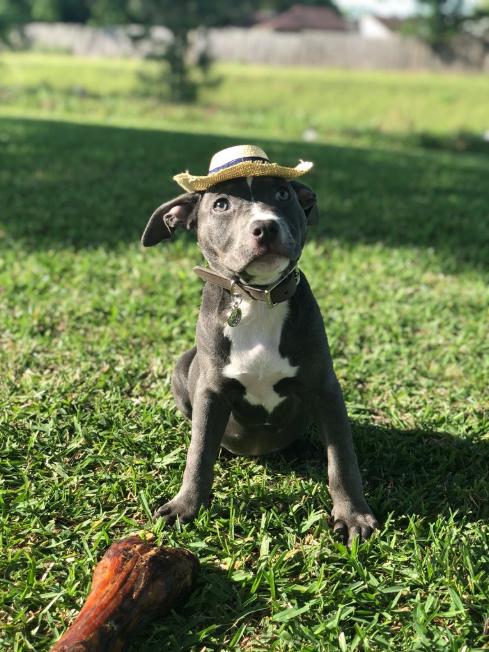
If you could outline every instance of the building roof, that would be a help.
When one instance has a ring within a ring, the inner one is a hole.
[[[393,17],[387,17],[375,16],[375,18],[391,31],[396,32],[400,30],[403,24],[405,24],[406,20],[401,18]]]
[[[346,22],[334,9],[326,7],[302,5],[293,5],[292,7],[268,20],[260,23],[258,27],[279,31],[323,30],[343,31],[347,31],[348,27]]]

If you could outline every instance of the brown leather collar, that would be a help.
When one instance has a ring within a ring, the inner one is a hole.
[[[285,277],[281,279],[274,285],[269,286],[265,290],[257,288],[256,286],[245,285],[227,278],[209,268],[198,266],[194,267],[193,271],[203,280],[219,286],[229,291],[234,295],[242,293],[255,300],[267,303],[268,307],[272,308],[276,305],[289,299],[293,296],[300,280],[300,273],[296,265]]]

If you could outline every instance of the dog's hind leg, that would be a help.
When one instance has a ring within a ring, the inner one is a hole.
[[[197,349],[194,347],[182,355],[177,364],[172,375],[172,379],[171,383],[172,391],[176,404],[181,413],[188,419],[192,420],[192,404],[188,382],[190,367],[192,363],[196,364],[198,362],[195,358]]]

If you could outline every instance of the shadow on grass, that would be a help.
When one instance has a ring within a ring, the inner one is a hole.
[[[464,153],[472,153],[489,155],[489,140],[488,135],[461,130],[450,134],[439,134],[423,131],[407,133],[394,133],[383,131],[379,129],[349,129],[340,130],[341,135],[354,144],[357,140],[361,143],[377,147],[415,149],[433,150],[441,152]]]
[[[172,180],[173,175],[187,169],[204,174],[211,156],[217,150],[237,143],[236,139],[160,131],[129,129],[32,120],[6,119],[0,121],[0,229],[9,242],[17,241],[26,250],[66,248],[80,249],[101,246],[108,248],[138,242],[147,219],[156,206],[182,192]],[[318,192],[322,214],[321,224],[310,231],[310,238],[336,238],[349,244],[383,242],[387,246],[405,246],[434,249],[445,258],[452,272],[464,265],[489,268],[489,157],[473,154],[451,154],[433,151],[412,153],[271,141],[262,143],[272,160],[294,165],[299,158],[314,160],[315,166],[306,181]]]
[[[429,536],[429,527],[441,517],[448,520],[453,513],[455,521],[473,522],[489,517],[489,499],[487,491],[489,443],[477,438],[463,440],[446,433],[418,430],[406,431],[367,425],[353,422],[355,442],[367,487],[368,500],[376,515],[384,522],[393,513],[395,529],[403,531],[409,528],[409,517],[416,516],[418,537]],[[149,652],[161,649],[164,641],[169,648],[168,636],[179,630],[178,642],[184,649],[201,642],[196,633],[202,628],[202,618],[206,618],[206,633],[220,640],[228,634],[233,624],[244,619],[251,626],[255,617],[258,622],[271,611],[268,593],[261,595],[251,590],[251,580],[246,584],[210,563],[203,566],[196,590],[182,613],[174,614],[171,627],[167,622],[155,623],[142,649]],[[293,515],[289,505],[282,505],[285,496],[265,486],[260,495],[255,484],[253,497],[247,496],[244,487],[235,499],[234,508],[242,515],[246,512],[267,514],[285,512],[288,533],[296,527],[299,539],[308,533],[302,527],[312,511],[324,509],[325,498],[329,502],[327,492],[307,492],[308,480],[313,484],[325,481],[327,471],[324,454],[316,434],[312,431],[306,447],[302,440],[282,453],[255,459],[256,463],[263,464],[270,476],[294,473],[303,479],[303,494],[295,493]],[[227,507],[214,503],[210,506],[214,517],[227,516]],[[250,572],[256,582],[256,559],[238,568]],[[222,454],[220,464],[232,463],[233,455]],[[310,531],[326,525],[320,521],[313,521]],[[279,531],[272,543],[281,544]],[[331,570],[335,562],[328,556],[327,563]],[[337,564],[348,565],[346,559],[338,559]],[[273,537],[273,529],[267,532]],[[235,527],[239,529],[239,518]]]
[[[423,430],[400,430],[368,425],[360,425],[355,428],[355,442],[359,460],[366,460],[364,478],[368,484],[370,494],[379,507],[380,518],[385,518],[391,511],[398,518],[415,515],[430,523],[443,514],[447,517],[450,512],[458,512],[458,518],[472,522],[489,517],[489,498],[487,490],[489,479],[487,464],[489,456],[489,442],[479,435],[463,438],[443,432]]]
[[[399,430],[352,422],[356,450],[370,504],[377,517],[383,522],[390,514],[394,514],[398,527],[411,515],[424,520],[427,526],[442,515],[449,516],[450,512],[458,512],[457,518],[473,522],[489,517],[489,498],[487,490],[489,479],[487,464],[489,456],[489,443],[479,436],[465,439],[445,433],[423,430]],[[316,483],[327,482],[327,466],[324,452],[316,433],[311,431],[306,447],[304,441],[284,453],[261,459],[263,463],[272,472],[286,473],[292,471],[303,478],[309,479]],[[270,509],[280,507],[280,494],[265,494],[263,498]],[[321,508],[323,497],[318,493],[316,508]],[[257,506],[250,500],[250,510]],[[308,500],[307,508],[312,508]]]

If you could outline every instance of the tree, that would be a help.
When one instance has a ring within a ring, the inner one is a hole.
[[[85,23],[90,19],[92,7],[94,3],[92,0],[31,0],[31,19],[35,21],[54,22],[81,23]]]
[[[461,20],[464,14],[465,3],[464,0],[417,0],[426,11],[425,26],[426,32],[425,39],[436,49],[442,49],[448,46],[450,42],[460,29]]]
[[[169,72],[165,77],[168,82],[171,100],[180,102],[194,100],[197,92],[197,82],[190,77],[188,64],[189,36],[192,30],[220,26],[239,20],[245,15],[256,8],[257,4],[256,0],[251,0],[237,4],[222,0],[149,0],[95,0],[92,7],[92,18],[99,23],[134,23],[143,26],[147,36],[152,25],[165,25],[172,33],[172,39],[165,44],[161,44],[161,50],[155,49],[152,57],[166,63]],[[207,70],[209,63],[208,53],[203,52],[197,62],[203,70]]]
[[[167,63],[169,69],[168,82],[171,99],[175,101],[193,101],[197,91],[197,83],[190,78],[187,60],[189,45],[189,34],[198,27],[206,29],[241,22],[245,17],[258,9],[270,9],[281,11],[295,4],[307,4],[336,7],[332,0],[250,0],[236,3],[223,0],[94,0],[92,15],[96,20],[106,22],[123,22],[135,23],[145,26],[147,32],[151,25],[163,25],[170,29],[173,35],[172,41],[168,43],[162,52],[155,52],[154,57]],[[208,51],[202,51],[197,63],[202,70],[207,71],[210,61]]]
[[[0,0],[0,45],[7,47],[12,47],[13,43],[13,32],[20,29],[23,24],[29,19],[30,13],[30,4],[29,0]]]
[[[191,32],[199,27],[204,29],[239,23],[248,15],[259,9],[282,11],[295,4],[327,6],[337,9],[333,0],[248,0],[238,3],[227,0],[0,0],[0,40],[8,34],[12,26],[31,20],[39,20],[49,22],[72,22],[110,25],[119,24],[139,24],[142,28],[139,38],[149,35],[151,26],[164,25],[172,32],[172,38],[164,43],[154,44],[152,57],[164,63],[160,77],[166,80],[172,101],[190,101],[195,98],[198,84],[189,72],[188,57]],[[196,63],[202,71],[207,71],[210,63],[209,52],[202,50]]]
[[[408,22],[407,27],[408,32],[415,34],[425,41],[439,54],[443,57],[450,57],[453,50],[454,38],[461,33],[465,24],[469,21],[478,20],[488,15],[489,4],[488,0],[483,0],[475,7],[464,0],[417,0],[420,8],[420,14]]]
[[[340,13],[336,4],[333,0],[268,0],[257,1],[257,4],[260,9],[269,9],[279,11],[283,11],[294,5],[304,5],[315,6],[330,7]]]

